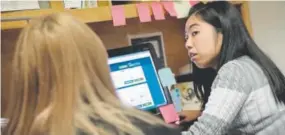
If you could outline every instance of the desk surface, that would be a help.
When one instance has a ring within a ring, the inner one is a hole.
[[[179,113],[179,115],[185,116],[185,120],[184,118],[185,121],[190,121],[194,120],[198,117],[200,116],[201,112],[200,110],[185,110]]]

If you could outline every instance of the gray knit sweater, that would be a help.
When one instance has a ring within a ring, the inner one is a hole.
[[[260,66],[247,56],[244,56],[227,63],[219,70],[218,74],[213,83],[211,93],[208,101],[202,114],[195,123],[191,126],[187,132],[183,132],[183,135],[221,135],[225,134],[234,135],[250,134],[261,135],[285,135],[285,108],[284,104],[276,104],[274,97],[267,79],[260,67]]]

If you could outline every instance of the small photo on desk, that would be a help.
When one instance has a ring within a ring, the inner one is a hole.
[[[200,110],[201,108],[202,102],[199,100],[194,92],[193,87],[193,82],[182,82],[184,83],[180,83],[176,84],[176,87],[180,90],[182,103],[182,110]]]

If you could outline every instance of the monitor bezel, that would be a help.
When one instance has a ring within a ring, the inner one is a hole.
[[[153,61],[156,72],[158,78],[159,84],[162,89],[163,94],[166,102],[158,107],[156,107],[152,109],[147,110],[143,110],[141,111],[146,111],[155,114],[159,114],[159,109],[157,109],[161,106],[167,105],[168,103],[168,101],[167,101],[163,86],[162,87],[161,81],[158,75],[158,68],[156,61],[157,61],[157,57],[154,49],[151,43],[142,43],[144,44],[140,44],[132,45],[124,47],[111,49],[107,50],[108,56],[110,58],[120,56],[131,54],[138,52],[149,51]]]
[[[135,53],[135,52],[150,51],[150,53],[154,63],[156,71],[158,71],[157,61],[157,57],[154,49],[151,43],[142,43],[144,44],[139,44],[127,46],[118,48],[110,49],[107,50],[108,56],[109,58],[119,56]]]

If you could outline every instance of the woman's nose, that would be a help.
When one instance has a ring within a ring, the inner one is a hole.
[[[188,39],[185,44],[186,49],[191,50],[189,49],[193,48],[192,44]]]

